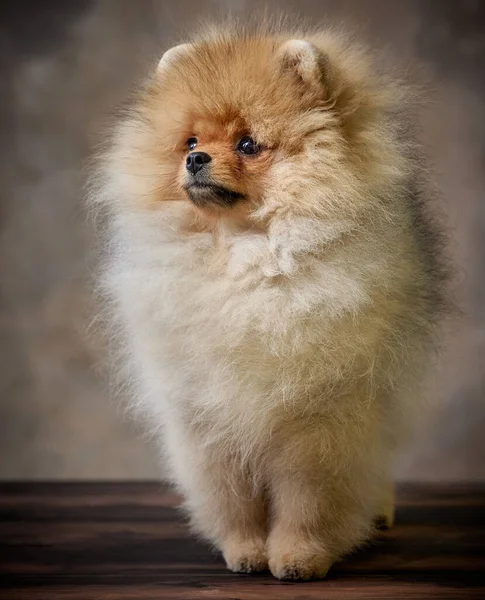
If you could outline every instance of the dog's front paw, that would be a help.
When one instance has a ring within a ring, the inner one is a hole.
[[[265,553],[264,542],[262,539],[250,539],[246,540],[235,540],[227,541],[223,546],[223,555],[226,562],[227,568],[234,572],[243,573],[249,573],[263,571],[268,568],[268,561]]]
[[[301,555],[297,553],[288,553],[281,556],[275,557],[269,559],[269,567],[273,576],[282,580],[298,580],[321,579],[325,577],[328,571],[331,566],[332,562],[323,556],[317,555]]]
[[[323,551],[317,552],[315,547],[308,544],[303,540],[299,539],[293,539],[285,537],[286,539],[278,541],[273,538],[268,545],[269,549],[269,568],[271,572],[276,578],[286,580],[297,580],[320,579],[325,577],[333,562],[333,560]]]

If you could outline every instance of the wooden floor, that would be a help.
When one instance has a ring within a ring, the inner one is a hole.
[[[392,531],[381,534],[374,544],[335,566],[325,581],[298,583],[278,582],[269,575],[235,575],[225,570],[221,557],[190,536],[176,508],[177,497],[158,484],[113,483],[71,484],[0,484],[0,600],[69,600],[162,599],[167,600],[216,599],[221,600],[268,599],[350,599],[485,598],[485,487],[464,486],[446,487],[427,487],[405,486],[398,490],[397,524]]]

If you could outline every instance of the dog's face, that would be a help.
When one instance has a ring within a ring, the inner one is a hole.
[[[180,188],[195,206],[203,210],[241,210],[241,204],[253,209],[261,204],[275,176],[271,168],[285,156],[299,152],[302,147],[301,123],[304,113],[320,107],[328,91],[324,86],[324,61],[320,53],[309,43],[296,40],[284,43],[271,40],[238,40],[237,43],[203,43],[199,45],[184,45],[173,48],[162,57],[157,74],[160,87],[160,96],[165,100],[166,114],[176,126],[167,127],[172,131],[179,163],[175,178]],[[314,119],[309,127],[315,129]]]
[[[281,179],[274,169],[277,164],[303,151],[304,142],[328,120],[328,115],[320,109],[328,98],[329,67],[324,56],[310,43],[298,40],[242,39],[238,40],[211,40],[195,44],[185,44],[171,49],[162,57],[155,77],[144,104],[144,121],[151,129],[152,148],[156,153],[161,181],[156,185],[161,199],[187,199],[202,211],[218,210],[231,211],[244,205],[251,211],[260,206],[271,187]]]
[[[178,177],[181,187],[196,207],[203,209],[231,209],[243,203],[254,203],[260,200],[269,168],[273,159],[273,149],[256,140],[246,122],[236,116],[232,119],[223,120],[206,115],[201,115],[191,120],[192,134],[184,141],[185,147],[181,155]]]
[[[316,211],[314,190],[323,186],[330,176],[345,179],[345,151],[352,135],[352,126],[346,128],[341,103],[351,100],[348,90],[334,72],[330,58],[312,42],[298,39],[210,37],[204,41],[174,47],[164,54],[153,79],[142,95],[131,132],[133,153],[138,158],[130,163],[145,174],[137,179],[147,192],[138,195],[157,203],[166,200],[186,200],[198,212],[205,214],[253,215],[278,208],[314,215]]]

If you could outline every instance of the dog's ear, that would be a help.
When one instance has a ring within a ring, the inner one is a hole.
[[[173,65],[185,54],[190,50],[191,44],[184,43],[173,47],[166,51],[161,58],[158,64],[157,71],[159,73],[163,73],[169,66]]]
[[[328,95],[331,78],[332,75],[328,56],[309,42],[305,40],[295,39],[285,41],[278,50],[278,57],[284,70],[292,71],[297,79],[306,86],[317,92],[323,92]]]

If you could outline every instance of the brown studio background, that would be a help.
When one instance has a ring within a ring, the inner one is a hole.
[[[103,355],[95,340],[85,335],[90,297],[88,282],[93,234],[83,210],[83,166],[109,110],[123,102],[152,59],[179,39],[179,35],[203,17],[257,8],[257,0],[208,0],[167,2],[147,0],[95,0],[24,2],[3,1],[0,10],[0,133],[1,228],[0,247],[0,330],[1,388],[0,405],[0,478],[156,478],[160,473],[154,448],[124,415],[120,403],[108,396],[106,382],[92,367]],[[434,97],[423,118],[425,136],[443,193],[442,204],[453,232],[452,253],[459,268],[458,289],[465,316],[455,328],[431,394],[436,406],[425,416],[415,441],[403,452],[398,469],[399,478],[435,480],[485,479],[485,384],[485,106],[485,4],[480,0],[308,0],[269,3],[279,9],[291,8],[314,21],[343,21],[362,30],[370,41],[405,66],[420,61]]]

